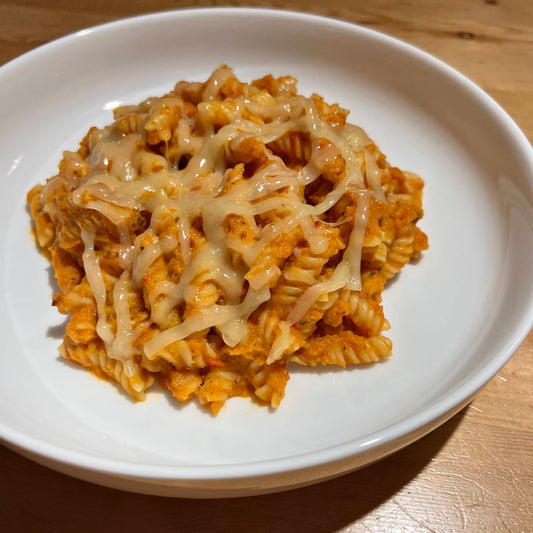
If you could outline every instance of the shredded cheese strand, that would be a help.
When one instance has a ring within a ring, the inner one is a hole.
[[[287,328],[302,318],[309,307],[323,294],[346,286],[351,290],[360,290],[360,262],[369,200],[355,150],[368,140],[363,132],[354,127],[334,129],[324,121],[312,100],[299,96],[263,106],[245,98],[235,103],[231,122],[215,131],[212,122],[217,93],[232,71],[221,69],[204,90],[205,101],[198,105],[199,118],[206,131],[202,140],[193,134],[190,119],[181,107],[181,116],[176,130],[184,146],[194,146],[196,152],[183,170],[170,169],[163,161],[156,172],[140,175],[132,161],[148,164],[142,148],[146,140],[137,134],[117,138],[114,131],[106,130],[97,141],[91,156],[95,169],[72,194],[73,202],[80,206],[98,211],[117,228],[122,248],[121,264],[132,278],[127,282],[141,288],[144,275],[157,258],[166,253],[175,251],[181,255],[185,271],[178,283],[167,281],[156,285],[153,296],[163,300],[153,318],[158,323],[176,306],[183,302],[188,288],[203,271],[221,287],[225,303],[215,304],[188,318],[178,326],[158,332],[143,348],[149,358],[170,344],[210,327],[218,328],[227,345],[234,346],[247,336],[247,317],[269,298],[268,282],[280,272],[272,269],[248,279],[246,270],[234,265],[226,245],[223,224],[228,215],[238,215],[248,221],[255,236],[251,242],[239,244],[245,267],[251,268],[261,252],[278,236],[289,233],[299,226],[313,251],[319,254],[328,244],[314,232],[314,223],[348,191],[360,191],[352,233],[342,259],[331,278],[308,288],[299,298],[287,317]],[[226,179],[223,164],[225,147],[235,147],[246,138],[254,138],[266,144],[275,141],[289,132],[307,133],[315,143],[311,161],[298,171],[287,168],[281,159],[267,150],[268,162],[251,176],[222,193]],[[118,319],[115,334],[107,322],[105,285],[94,249],[94,233],[84,229],[82,235],[85,245],[83,263],[98,309],[97,333],[109,348],[109,356],[126,361],[133,357],[123,294],[127,283],[122,278],[117,282],[115,308]],[[175,213],[178,240],[168,237],[155,240],[140,250],[138,243],[133,247],[125,221],[132,211],[151,213],[150,230],[157,234],[157,228],[169,211]],[[317,205],[307,204],[302,194],[303,187],[317,179],[328,160],[340,153],[346,165],[346,174]],[[384,197],[380,185],[380,172],[372,155],[365,150],[366,175],[372,191],[381,201]],[[195,217],[201,217],[206,243],[198,250],[192,250],[190,236]],[[260,229],[255,224],[255,218],[271,212],[283,212],[283,216]],[[280,338],[274,344],[268,362],[278,360],[290,343]],[[243,118],[245,110],[270,121],[262,124]],[[153,102],[180,103],[181,98],[165,98]],[[315,142],[325,138],[330,144],[320,149]]]

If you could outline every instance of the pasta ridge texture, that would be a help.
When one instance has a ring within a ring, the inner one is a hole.
[[[61,355],[118,383],[138,401],[155,381],[182,403],[195,399],[215,413],[233,396],[253,397],[274,409],[281,404],[289,378],[288,365],[347,365],[376,362],[391,355],[392,342],[381,334],[390,327],[380,302],[384,285],[427,246],[427,238],[417,225],[422,216],[422,178],[392,166],[362,129],[347,122],[347,111],[315,94],[309,98],[298,94],[295,78],[266,76],[247,84],[238,80],[231,69],[222,65],[204,83],[180,81],[168,94],[114,109],[114,122],[103,128],[91,128],[75,152],[65,151],[57,174],[31,189],[27,196],[38,244],[52,263],[60,290],[52,300],[60,312],[71,315],[60,350]]]

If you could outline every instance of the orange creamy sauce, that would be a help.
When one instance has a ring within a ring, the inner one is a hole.
[[[217,412],[230,396],[251,396],[275,408],[284,396],[289,362],[310,366],[326,364],[344,365],[375,361],[391,354],[391,342],[379,333],[389,328],[380,303],[385,282],[427,247],[427,237],[415,224],[422,216],[421,198],[423,183],[419,177],[390,166],[385,157],[361,129],[346,122],[347,112],[315,95],[310,98],[298,95],[294,78],[267,76],[250,84],[240,82],[229,68],[222,66],[204,83],[179,82],[169,94],[115,110],[115,121],[104,129],[91,128],[76,152],[65,152],[57,175],[27,193],[38,243],[52,261],[61,291],[53,297],[59,312],[71,315],[60,354],[114,380],[139,400],[155,379],[183,403],[193,398]]]

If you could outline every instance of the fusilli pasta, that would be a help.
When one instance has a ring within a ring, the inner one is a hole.
[[[215,413],[233,396],[250,396],[274,408],[280,405],[289,376],[287,365],[347,365],[373,362],[391,356],[392,342],[381,333],[389,328],[380,300],[385,283],[427,246],[427,237],[416,225],[422,216],[422,179],[391,166],[363,130],[346,122],[348,112],[316,95],[307,98],[298,94],[294,78],[266,76],[247,84],[238,80],[231,69],[221,65],[205,83],[180,82],[168,94],[114,110],[114,122],[105,128],[91,128],[75,152],[65,152],[56,175],[27,193],[37,241],[53,265],[60,289],[52,301],[61,313],[71,315],[59,353],[118,384],[139,401],[155,380],[181,403],[195,399]]]

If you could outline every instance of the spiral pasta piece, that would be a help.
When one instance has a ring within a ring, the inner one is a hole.
[[[381,334],[389,328],[381,303],[385,283],[428,247],[427,237],[417,224],[422,217],[422,178],[392,166],[362,129],[347,122],[348,111],[316,94],[306,97],[298,93],[295,78],[266,76],[248,83],[239,81],[232,70],[223,64],[204,82],[179,81],[168,94],[114,109],[114,121],[106,127],[89,129],[77,151],[65,151],[56,175],[29,190],[27,199],[38,246],[52,263],[60,290],[52,299],[60,313],[71,315],[59,351],[65,357],[119,384],[139,401],[155,380],[179,402],[193,401],[217,414],[232,396],[253,397],[261,404],[277,408],[284,397],[291,363],[305,366],[366,364],[390,357],[393,343]]]

